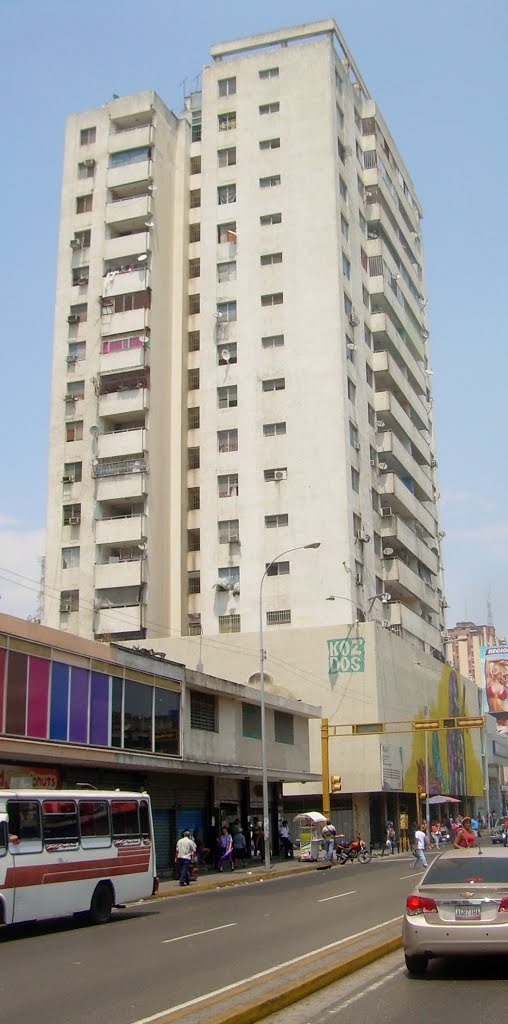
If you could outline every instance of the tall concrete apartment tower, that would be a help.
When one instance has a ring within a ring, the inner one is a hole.
[[[277,557],[264,586],[267,627],[278,629],[337,621],[337,611],[326,597],[344,602],[344,622],[373,617],[427,650],[441,646],[444,621],[435,453],[419,202],[397,147],[333,20],[212,46],[213,62],[202,70],[202,89],[187,98],[184,113],[178,118],[152,93],[114,100],[99,109],[70,118],[65,149],[55,328],[50,452],[45,622],[89,636],[123,639],[147,636],[254,632],[258,626],[260,580],[267,564]],[[279,554],[319,540],[320,551]]]

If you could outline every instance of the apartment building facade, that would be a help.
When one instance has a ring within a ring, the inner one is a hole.
[[[202,76],[202,89],[187,98],[182,116],[173,115],[153,92],[123,98],[69,119],[65,150],[54,348],[44,622],[98,639],[247,632],[258,629],[260,579],[273,558],[264,587],[264,626],[272,631],[336,623],[337,615],[327,596],[340,600],[350,621],[374,618],[423,649],[442,645],[444,602],[420,207],[412,182],[377,104],[372,99],[335,22],[327,21],[214,46]],[[287,551],[319,541],[317,552]]]

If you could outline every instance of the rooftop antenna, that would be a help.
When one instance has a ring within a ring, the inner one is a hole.
[[[491,589],[489,585],[487,596],[487,625],[493,626],[493,613],[492,600]]]

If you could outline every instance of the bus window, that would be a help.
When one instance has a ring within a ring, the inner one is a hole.
[[[113,835],[115,839],[126,837],[140,837],[140,831],[138,815],[138,805],[137,801],[118,800],[112,800],[111,805],[113,828]]]
[[[5,856],[7,851],[7,839],[8,835],[6,822],[0,822],[0,857]]]
[[[141,800],[139,805],[141,829],[141,834],[143,839],[151,839],[151,833],[149,809],[148,802],[145,800]]]
[[[79,802],[79,818],[82,848],[96,848],[111,846],[111,828],[110,824],[108,802],[101,800],[84,800]]]
[[[42,838],[39,802],[34,800],[9,800],[7,804],[8,820],[8,834],[17,836],[16,854],[42,852]]]
[[[78,819],[76,802],[70,800],[47,800],[42,803],[43,819],[43,833],[46,846],[56,843],[57,844],[79,843]]]

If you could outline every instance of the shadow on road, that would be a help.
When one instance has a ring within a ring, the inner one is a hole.
[[[508,978],[508,961],[505,955],[491,955],[482,956],[439,958],[430,961],[427,970],[421,975],[408,975],[408,980],[417,985],[440,982],[461,981],[482,981],[486,982]]]
[[[144,918],[158,915],[158,909],[139,908],[135,910],[130,909],[118,911],[113,913],[110,921],[105,925],[90,925],[85,914],[79,914],[74,917],[70,917],[49,919],[42,922],[31,922],[6,926],[0,930],[0,943],[17,941],[22,939],[35,938],[49,934],[61,934],[67,932],[74,932],[81,929],[112,927],[122,922],[140,920]]]

